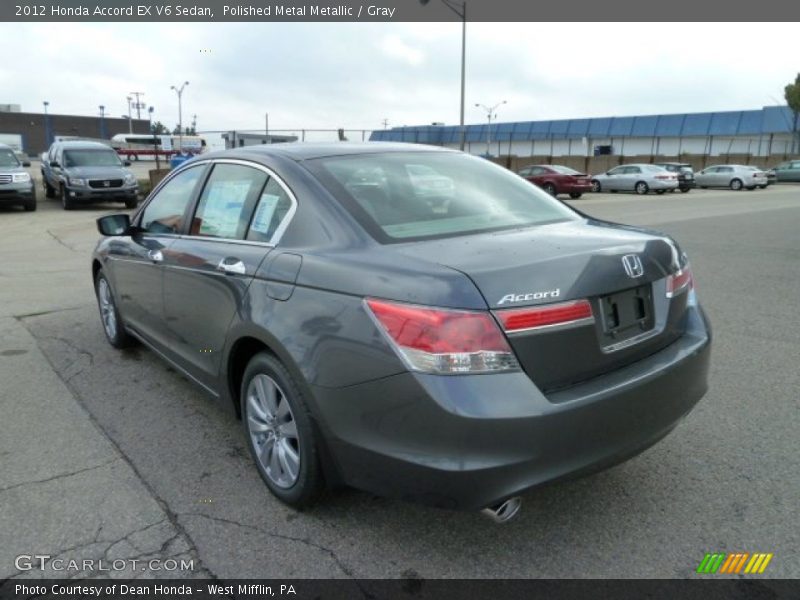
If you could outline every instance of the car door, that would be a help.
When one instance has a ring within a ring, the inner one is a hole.
[[[716,173],[717,167],[708,167],[697,173],[695,177],[695,180],[698,186],[709,187],[713,185],[714,177]]]
[[[114,287],[120,312],[126,324],[134,329],[140,336],[163,352],[166,345],[163,309],[163,266],[164,254],[182,231],[195,195],[206,168],[202,164],[182,171],[167,180],[157,191],[134,221],[137,231],[120,243],[112,245],[109,252]]]
[[[628,191],[634,190],[636,183],[642,179],[642,171],[641,167],[631,166],[626,167],[621,177],[621,190]]]
[[[541,187],[544,182],[544,177],[547,172],[544,168],[540,167],[531,167],[529,176],[528,177],[529,181],[530,181]]]
[[[268,240],[256,235],[270,215],[264,213],[271,208],[275,212],[277,201],[270,185],[270,172],[261,166],[241,161],[216,161],[198,198],[187,234],[174,241],[164,253],[164,305],[166,326],[171,358],[202,384],[214,391],[228,328],[235,314],[240,310],[248,288],[258,268],[271,249]]]
[[[610,170],[606,174],[606,179],[600,185],[607,190],[619,190],[623,180],[623,175],[626,167],[620,166]]]
[[[734,177],[734,171],[733,167],[726,166],[722,166],[717,168],[717,172],[714,179],[714,185],[718,187],[728,187]]]
[[[800,182],[800,161],[792,161],[789,165],[787,171],[787,178],[784,180],[789,181]]]

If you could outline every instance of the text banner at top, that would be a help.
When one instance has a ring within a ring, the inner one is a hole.
[[[440,22],[465,20],[476,22],[556,22],[560,21],[635,22],[673,21],[678,14],[683,22],[765,22],[777,20],[783,22],[800,20],[800,3],[781,0],[762,0],[755,9],[750,0],[671,0],[669,4],[636,0],[562,0],[558,2],[533,2],[528,0],[378,0],[371,2],[348,0],[326,3],[291,0],[195,0],[171,2],[163,0],[35,0],[24,2],[17,0],[0,0],[0,21],[15,22],[313,22]],[[602,44],[602,30],[598,30],[598,44]],[[676,35],[680,34],[680,23],[676,23]],[[566,40],[570,31],[565,29]]]

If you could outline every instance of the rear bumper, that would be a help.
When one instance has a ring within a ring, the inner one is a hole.
[[[581,184],[571,184],[567,183],[561,185],[558,192],[567,194],[572,193],[587,193],[592,191],[593,187],[591,183]]]
[[[313,388],[319,424],[343,482],[374,493],[445,508],[470,510],[486,507],[547,482],[596,471],[618,463],[646,449],[670,432],[706,393],[711,333],[699,308],[691,308],[687,334],[666,349],[636,363],[545,398],[524,373],[448,377],[406,373],[347,388]]]
[[[673,180],[655,180],[655,179],[648,183],[649,188],[652,190],[664,190],[677,189],[679,186],[677,181]]]

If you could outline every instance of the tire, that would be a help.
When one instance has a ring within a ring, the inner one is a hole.
[[[130,162],[134,162],[132,161],[138,160],[138,157],[139,156],[130,154],[126,156],[126,159]]]
[[[601,192],[602,188],[600,182],[596,180],[592,180],[592,192],[597,193]]]
[[[758,187],[761,189],[766,189],[767,187],[767,185],[759,185]]]
[[[639,195],[646,195],[649,191],[649,186],[644,181],[640,181],[635,184],[634,191]]]
[[[36,211],[37,207],[37,203],[35,199],[34,200],[26,202],[23,206],[25,211],[30,212]]]
[[[73,200],[68,197],[67,189],[63,184],[60,189],[60,196],[63,210],[71,210],[74,208],[74,204]]]
[[[730,189],[736,191],[741,190],[743,186],[743,182],[739,179],[738,178],[734,178],[730,183]]]
[[[681,193],[688,193],[690,190],[690,188],[682,188],[680,189]]]
[[[542,188],[544,191],[550,195],[556,197],[557,193],[555,186],[551,183],[545,183]]]
[[[138,199],[134,199],[130,200],[125,200],[125,204],[126,208],[131,209],[135,209],[138,205]]]
[[[748,191],[752,191],[756,189],[756,186],[750,186],[746,188]]]
[[[708,186],[698,186],[702,189],[708,189]]]
[[[656,190],[656,192],[657,194],[662,195],[664,194],[666,190]]]
[[[43,186],[44,184],[45,197],[50,199],[55,198],[56,194],[56,190],[51,186],[43,176]]]
[[[103,329],[107,339],[112,346],[118,349],[122,349],[135,345],[136,341],[125,330],[122,319],[118,311],[111,286],[102,269],[100,269],[95,278],[95,291],[101,318]]]
[[[581,198],[582,194],[582,193],[577,192],[573,192],[569,194],[569,195],[571,199],[577,199]]]
[[[253,357],[245,370],[240,391],[242,420],[247,443],[259,474],[272,494],[284,503],[296,508],[308,507],[317,501],[326,487],[318,455],[315,431],[299,386],[284,365],[272,354],[262,352]]]

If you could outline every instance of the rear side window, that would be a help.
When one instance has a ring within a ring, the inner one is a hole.
[[[266,173],[258,169],[241,165],[220,163],[215,166],[202,192],[190,229],[190,234],[199,236],[232,239],[244,239],[253,210],[268,177]]]
[[[176,233],[182,231],[186,212],[193,195],[196,186],[205,168],[198,166],[186,170],[176,175],[161,188],[156,195],[147,205],[142,215],[140,227],[151,233]]]
[[[332,191],[337,198],[377,240],[384,242],[424,239],[530,226],[579,218],[569,208],[516,175],[484,159],[451,152],[395,152],[382,154],[365,154],[324,158],[308,161],[310,170]]]
[[[283,188],[274,179],[270,179],[262,192],[254,215],[251,221],[247,239],[251,241],[268,242],[272,239],[280,225],[286,218],[292,206],[291,199]]]

